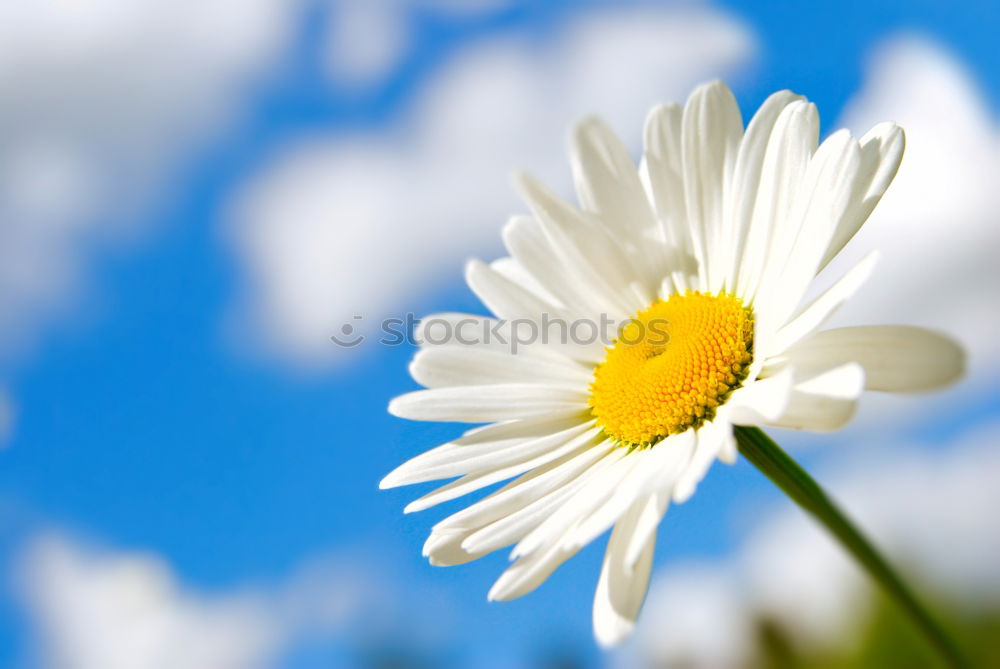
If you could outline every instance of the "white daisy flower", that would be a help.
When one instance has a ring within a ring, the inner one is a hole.
[[[801,308],[811,281],[857,232],[895,175],[905,146],[902,130],[893,123],[881,123],[859,140],[842,129],[818,145],[819,121],[815,105],[785,90],[768,97],[745,129],[730,89],[715,81],[697,89],[684,106],[662,105],[648,114],[644,155],[638,169],[620,140],[597,118],[581,122],[572,133],[572,165],[580,207],[568,204],[525,175],[516,181],[532,215],[513,217],[502,233],[510,255],[491,264],[469,263],[467,283],[497,319],[447,314],[425,320],[417,335],[422,345],[409,370],[425,389],[395,398],[389,412],[413,420],[489,423],[401,465],[380,483],[383,488],[458,477],[406,506],[406,512],[421,510],[511,478],[508,484],[435,525],[423,551],[433,565],[459,565],[513,544],[513,561],[488,593],[491,600],[508,600],[530,592],[579,549],[612,527],[594,601],[594,631],[601,645],[617,644],[631,632],[647,590],[657,528],[670,502],[686,501],[716,458],[730,464],[738,458],[733,425],[779,426],[824,432],[842,427],[852,416],[861,390],[910,391],[936,388],[958,379],[964,365],[962,351],[945,337],[913,327],[857,327],[816,331],[868,279],[876,259],[873,253]],[[429,322],[512,337],[515,324],[599,323],[602,317],[627,324],[611,345],[541,337],[514,352],[496,337],[453,336],[443,343],[427,330]]]

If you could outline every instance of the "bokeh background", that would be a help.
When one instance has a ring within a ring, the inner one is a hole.
[[[408,424],[384,413],[389,397],[415,387],[404,370],[412,348],[379,346],[373,338],[381,317],[438,310],[482,311],[460,280],[465,258],[500,256],[499,229],[508,215],[524,211],[507,184],[511,168],[526,168],[568,196],[566,128],[583,114],[601,113],[638,152],[642,118],[652,103],[683,100],[696,83],[719,76],[732,85],[746,118],[771,91],[789,87],[818,103],[825,133],[846,125],[858,133],[887,118],[906,126],[909,146],[899,176],[869,224],[847,250],[848,261],[878,246],[884,257],[871,283],[837,317],[838,324],[911,323],[950,332],[970,351],[969,377],[944,394],[906,398],[870,397],[850,427],[836,435],[773,434],[818,476],[906,570],[982,666],[1000,666],[1000,348],[997,343],[1000,233],[1000,16],[997,2],[577,2],[517,0],[11,0],[0,3],[0,375],[4,448],[0,449],[0,666],[98,669],[380,666],[932,666],[924,646],[832,543],[746,463],[715,466],[693,500],[670,511],[660,536],[652,587],[637,633],[622,649],[602,654],[590,636],[590,604],[604,542],[587,548],[532,595],[512,603],[487,603],[485,593],[508,559],[502,553],[456,569],[431,568],[419,554],[425,534],[451,507],[403,517],[401,508],[422,490],[377,491],[378,480],[400,461],[457,434],[459,426]],[[368,340],[350,349],[331,344],[345,324]]]

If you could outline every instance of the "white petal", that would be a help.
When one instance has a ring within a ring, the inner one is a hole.
[[[595,475],[582,486],[557,510],[539,526],[521,540],[512,551],[512,557],[520,557],[543,549],[554,542],[560,542],[574,527],[583,522],[599,507],[614,494],[617,487],[633,469],[636,459],[627,457],[622,453],[612,451],[601,463],[600,469],[595,469]]]
[[[792,369],[784,369],[773,376],[756,380],[734,391],[725,405],[732,423],[738,425],[755,425],[776,419],[785,411],[792,387],[793,379]]]
[[[404,513],[420,511],[521,474],[532,469],[563,458],[568,458],[594,445],[595,439],[599,432],[599,428],[590,428],[577,437],[563,432],[541,440],[541,453],[512,464],[500,464],[491,468],[479,469],[436,489],[405,506]]]
[[[664,298],[675,292],[683,293],[697,286],[699,273],[698,262],[694,255],[685,202],[681,142],[681,128],[683,111],[677,104],[656,106],[647,116],[644,135],[645,152],[640,172],[640,176],[654,206],[662,231],[656,238],[664,240],[662,266],[655,272],[668,287],[661,289],[659,295]]]
[[[592,467],[598,459],[605,457],[613,446],[608,444],[595,447],[559,463],[549,471],[558,472],[561,479],[569,479],[564,482],[553,482],[553,477],[548,477],[546,493],[497,519],[493,522],[471,532],[463,544],[467,550],[492,551],[519,541],[540,524],[591,478],[599,473],[599,468]]]
[[[891,122],[877,124],[861,140],[861,148],[864,178],[858,183],[859,189],[853,194],[851,206],[840,221],[827,249],[820,266],[824,266],[831,261],[855,234],[868,217],[897,173],[902,157],[905,145],[905,137],[902,129]]]
[[[735,163],[736,155],[742,134],[742,122],[737,104],[730,90],[720,82],[713,82],[695,89],[685,105],[682,121],[682,160],[687,218],[691,235],[693,253],[700,266],[701,290],[718,290],[722,285],[722,265],[713,262],[711,255],[718,246],[723,233],[723,202],[726,184]]]
[[[860,161],[860,150],[856,142],[845,129],[827,138],[810,160],[789,214],[783,223],[776,226],[767,261],[755,298],[756,318],[764,329],[771,330],[785,323],[804,295],[818,270],[821,259],[838,223],[849,207],[858,176]]]
[[[436,524],[434,529],[447,530],[467,530],[471,533],[487,526],[531,504],[555,490],[565,488],[586,475],[590,467],[614,447],[610,442],[602,442],[581,453],[537,467],[479,501],[455,513]]]
[[[547,579],[556,568],[575,554],[578,550],[568,550],[556,545],[547,549],[519,559],[502,574],[489,591],[488,599],[492,601],[507,601],[527,594],[536,588]]]
[[[817,148],[819,129],[819,118],[815,105],[795,103],[794,107],[802,109],[801,114],[790,114],[793,123],[791,136],[796,140],[785,144],[785,159],[802,171],[797,175],[786,175],[789,191],[784,193],[778,193],[779,199],[774,209],[781,215],[771,222],[770,235],[758,286],[751,296],[759,306],[764,290],[788,262],[796,241],[813,234],[823,234],[818,230],[812,230],[817,224],[831,228],[833,223],[827,223],[822,219],[812,220],[809,209],[815,204],[818,195],[827,195],[829,190],[822,178],[829,149]],[[834,135],[823,144],[839,144],[839,135]],[[823,248],[831,233],[824,235]]]
[[[860,365],[849,363],[796,384],[784,413],[777,419],[767,422],[773,426],[822,432],[834,431],[844,426],[853,416],[856,409],[857,398],[863,390],[864,382],[864,372]]]
[[[652,249],[662,250],[665,239],[640,180],[636,166],[622,142],[604,122],[596,118],[589,118],[578,124],[571,135],[572,166],[579,199],[585,209],[597,215],[623,245],[633,259],[637,276],[642,279],[648,289],[654,289],[662,276],[663,254],[647,252]],[[661,276],[653,276],[658,268]]]
[[[734,435],[731,426],[724,431],[722,437],[723,441],[718,455],[718,459],[725,464],[730,465],[735,464],[738,459],[738,450]],[[725,420],[731,424],[732,422],[728,418]]]
[[[648,496],[644,502],[636,502],[642,505],[642,509],[637,520],[635,530],[626,546],[625,563],[629,568],[634,567],[647,543],[655,534],[658,526],[662,519],[669,505],[670,495],[669,491],[659,491]]]
[[[687,430],[681,433],[672,435],[655,445],[650,451],[651,457],[649,463],[650,469],[656,474],[647,480],[643,488],[639,492],[644,495],[665,490],[669,495],[677,480],[688,465],[694,453],[696,442],[693,430]]]
[[[516,598],[530,592],[543,582],[560,564],[574,555],[579,550],[574,548],[567,549],[561,545],[560,538],[564,532],[571,529],[586,513],[585,509],[572,508],[571,501],[587,500],[587,496],[576,492],[570,501],[562,505],[555,513],[542,523],[552,530],[548,539],[539,549],[519,553],[516,546],[512,557],[518,558],[500,577],[489,592],[488,598],[492,600],[504,600]],[[623,449],[614,448],[590,470],[590,480],[582,487],[586,490],[595,490],[594,483],[603,484],[619,470],[624,456]],[[554,525],[552,521],[561,515],[568,521],[564,523],[561,519]]]
[[[545,314],[555,317],[561,316],[554,306],[545,302],[521,286],[500,274],[489,266],[478,260],[470,260],[466,266],[466,280],[470,288],[490,311],[500,319],[509,320],[523,319],[537,321]]]
[[[738,265],[741,259],[753,210],[758,194],[763,164],[767,146],[776,121],[782,110],[794,101],[804,99],[788,91],[780,91],[768,97],[751,120],[739,147],[731,185],[725,201],[727,230],[720,242],[719,261],[726,279],[725,290],[735,291]]]
[[[537,527],[573,493],[575,486],[565,486],[551,492],[530,504],[512,512],[488,526],[471,533],[462,543],[464,550],[491,552],[515,543]]]
[[[629,225],[628,215],[632,213],[649,219],[651,212],[640,210],[646,203],[645,193],[641,188],[635,164],[624,145],[607,124],[599,118],[591,117],[577,123],[571,134],[571,159],[578,196],[582,206],[587,210],[598,214],[612,226]]]
[[[858,362],[864,369],[867,389],[895,392],[931,390],[949,385],[959,379],[964,373],[965,359],[964,351],[952,339],[921,328],[900,326],[873,326],[842,328],[815,333],[793,347],[783,356],[798,370],[818,371],[851,362]]]
[[[420,350],[411,361],[409,371],[414,380],[427,388],[524,382],[571,387],[577,385],[586,389],[592,378],[592,371],[571,360],[554,356],[535,354],[530,350],[515,355],[489,348],[453,347],[433,347]]]
[[[464,432],[461,437],[453,440],[453,445],[466,446],[519,438],[539,438],[567,428],[572,424],[573,419],[542,415],[527,419],[522,419],[495,423],[472,428]],[[588,419],[581,420],[575,419],[576,423],[585,423]]]
[[[635,278],[627,258],[616,241],[610,237],[606,228],[591,220],[584,214],[559,199],[543,186],[525,174],[515,174],[515,186],[538,220],[546,237],[565,270],[590,293],[594,304],[611,313],[631,314],[643,305],[637,305],[629,287]]]
[[[416,324],[414,335],[415,342],[422,347],[433,347],[460,346],[480,348],[488,347],[503,352],[510,352],[508,332],[497,319],[477,315],[457,313],[436,313],[423,318]],[[492,336],[495,331],[499,336]]]
[[[648,449],[638,450],[628,454],[628,460],[633,461],[630,467],[621,474],[622,484],[602,503],[583,518],[574,529],[566,532],[562,540],[567,545],[584,546],[612,526],[635,500],[644,499],[653,494],[662,493],[669,499],[674,487],[691,463],[695,448],[694,431],[689,430],[682,433],[671,436]]]
[[[484,556],[486,552],[473,553],[466,550],[461,546],[463,534],[456,532],[434,532],[428,538],[423,547],[423,555],[428,558],[431,566],[455,566],[467,563]]]
[[[631,634],[647,592],[655,544],[655,532],[646,538],[637,560],[631,564],[627,559],[627,548],[635,532],[646,501],[641,499],[616,523],[608,543],[595,596],[593,614],[593,625],[596,639],[601,646],[607,648],[618,644]]]
[[[816,113],[813,105],[802,101],[794,101],[785,107],[779,115],[769,139],[761,171],[760,184],[740,263],[737,294],[747,301],[754,298],[763,273],[770,258],[768,253],[776,230],[787,218],[815,146],[816,128]]]
[[[510,384],[450,387],[416,391],[396,397],[389,403],[389,412],[398,417],[414,420],[477,423],[500,421],[548,415],[559,417],[581,414],[587,410],[587,394],[585,390],[576,390],[533,384]]]
[[[402,464],[385,477],[379,484],[382,489],[460,476],[478,471],[510,465],[532,458],[558,444],[575,437],[593,426],[593,420],[582,423],[576,419],[566,419],[546,432],[530,438],[520,437],[490,441],[470,445],[444,444],[419,455]]]
[[[724,435],[732,430],[731,425],[726,421],[718,420],[718,415],[715,420],[705,423],[695,431],[696,446],[691,459],[674,486],[672,498],[676,503],[683,503],[693,495],[697,485],[706,474],[711,465],[716,459],[724,443]]]
[[[642,494],[649,488],[648,480],[658,473],[653,469],[654,463],[649,450],[638,450],[629,454],[627,460],[630,464],[628,470],[621,473],[620,479],[623,483],[610,494],[609,498],[579,521],[574,529],[566,533],[562,540],[563,544],[568,547],[574,546],[581,547],[588,544],[609,528],[640,498],[644,499],[648,495]]]
[[[815,300],[805,307],[772,335],[764,333],[763,341],[755,343],[757,354],[765,358],[780,354],[807,335],[819,328],[845,302],[867,281],[878,259],[878,251],[872,251],[863,259]]]
[[[530,216],[517,216],[512,218],[504,228],[502,234],[506,248],[524,270],[528,274],[567,309],[575,318],[590,314],[592,302],[591,296],[581,288],[581,284],[572,280],[572,273],[562,266],[560,258],[553,249],[546,238],[538,221]]]
[[[498,274],[523,288],[544,303],[554,306],[560,314],[564,311],[562,302],[557,298],[513,257],[502,257],[490,263],[490,268]]]

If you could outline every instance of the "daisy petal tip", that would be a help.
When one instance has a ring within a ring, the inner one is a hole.
[[[605,121],[597,115],[586,115],[574,124],[571,130],[571,141],[577,144],[584,144],[591,140],[591,136],[595,133],[604,133],[610,131]]]
[[[509,248],[526,222],[526,217],[523,215],[516,215],[508,218],[501,230],[501,237],[505,245]],[[515,175],[511,174],[511,183],[514,184]]]
[[[393,398],[389,403],[387,407],[387,412],[394,417],[402,418],[406,418],[406,412],[405,408],[408,403],[406,400],[407,395],[400,395],[400,396]]]
[[[703,97],[713,95],[732,95],[731,91],[727,85],[720,79],[715,79],[705,82],[697,87],[691,94],[689,99],[693,99],[697,97]]]
[[[894,121],[883,121],[872,127],[862,138],[862,143],[877,139],[885,144],[900,142],[905,142],[905,132],[903,128]]]
[[[692,497],[696,489],[696,484],[693,482],[682,485],[679,485],[674,488],[671,498],[674,503],[680,504],[685,502]]]
[[[719,453],[718,460],[729,466],[735,465],[738,460],[738,451],[734,444],[722,448]]]
[[[510,181],[515,190],[522,194],[534,181],[530,174],[529,174],[523,170],[512,170],[510,174]]]
[[[406,505],[403,510],[403,514],[409,514],[424,510],[427,507],[418,499]]]
[[[401,485],[398,481],[397,469],[392,471],[380,480],[378,487],[381,490],[385,490],[397,487]]]
[[[820,434],[831,434],[839,431],[851,423],[857,413],[859,403],[855,401],[849,403],[836,423],[831,423],[827,425],[811,426],[804,428],[795,428],[798,429],[803,429]]]
[[[680,110],[680,106],[675,103],[661,103],[652,107],[647,114],[646,119],[647,125],[664,116],[668,116],[676,113]]]
[[[593,631],[596,642],[604,650],[611,650],[617,647],[630,638],[635,628],[635,620],[628,617],[610,607],[600,606],[594,608],[593,617]]]
[[[510,591],[504,578],[502,577],[489,589],[487,596],[487,601],[493,602],[496,601],[508,601],[515,598]]]
[[[530,202],[535,199],[535,194],[539,192],[541,185],[535,178],[528,173],[522,170],[514,170],[511,175],[511,183],[516,193],[525,201]]]
[[[487,269],[487,265],[482,261],[477,258],[471,258],[466,261],[464,275],[467,282],[472,282],[478,274]]]
[[[897,374],[898,378],[893,383],[882,380],[882,384],[871,384],[873,389],[901,393],[923,393],[944,389],[960,381],[967,373],[968,358],[966,350],[958,341],[947,335],[936,331],[917,328],[910,328],[906,334],[908,343],[920,341],[924,352],[913,356],[922,355],[923,359],[918,367]],[[899,369],[906,369],[901,364]]]
[[[466,552],[472,554],[478,552],[480,545],[473,536],[471,536],[464,539],[460,544],[460,548]]]
[[[415,380],[419,383],[421,368],[421,366],[427,355],[426,349],[418,350],[407,366],[407,371],[411,378]],[[392,413],[392,405],[390,401],[389,412]]]
[[[953,338],[945,334],[931,330],[927,330],[922,333],[926,341],[925,346],[932,354],[933,364],[928,363],[919,381],[910,380],[911,387],[896,391],[905,391],[922,392],[938,390],[951,386],[966,376],[968,369],[968,355],[964,346]]]

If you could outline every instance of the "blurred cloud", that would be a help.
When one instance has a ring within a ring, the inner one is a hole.
[[[350,87],[367,87],[379,84],[394,70],[410,46],[409,18],[405,12],[406,4],[400,0],[375,0],[370,2],[331,2],[330,7],[328,30],[325,41],[324,60],[325,69],[336,83]]]
[[[727,563],[709,563],[677,564],[655,576],[640,619],[636,641],[627,646],[628,651],[618,653],[615,664],[634,666],[638,660],[649,666],[673,666],[688,667],[692,661],[703,667],[743,667],[754,640],[740,583],[736,579],[740,576]],[[637,654],[630,652],[637,648]]]
[[[281,359],[312,365],[335,361],[338,351],[327,338],[356,315],[366,316],[369,328],[451,267],[456,273],[467,254],[498,251],[498,229],[506,216],[522,209],[506,185],[510,169],[525,166],[555,185],[569,183],[562,142],[570,123],[586,114],[598,112],[638,141],[643,116],[654,103],[684,98],[695,83],[712,76],[731,75],[754,54],[754,38],[746,27],[724,13],[703,7],[633,7],[580,10],[548,34],[505,33],[484,37],[453,56],[424,87],[399,125],[364,135],[307,138],[267,165],[235,202],[229,237],[247,278],[237,311],[241,335],[257,331],[259,344]]]
[[[174,667],[211,668],[259,666],[276,655],[280,640],[272,623],[272,616],[260,592],[209,598],[181,590],[168,566],[155,556],[142,554],[114,555],[89,551],[56,534],[37,540],[26,557],[26,576],[24,585],[38,633],[39,660],[52,669],[148,669]]]
[[[754,525],[739,550],[729,560],[692,567],[685,565],[668,567],[655,577],[644,614],[640,619],[636,643],[619,658],[626,664],[662,665],[683,660],[697,667],[742,666],[753,656],[755,627],[762,618],[777,621],[803,643],[824,646],[842,642],[845,634],[864,622],[870,592],[868,579],[844,551],[824,530],[788,501]],[[887,450],[883,443],[867,443],[866,448],[849,451],[850,457],[836,467],[819,473],[822,482],[897,565],[903,566],[927,592],[965,607],[996,606],[1000,601],[1000,567],[995,560],[1000,548],[1000,530],[991,511],[1000,505],[1000,489],[994,484],[1000,468],[1000,423],[995,422],[969,429],[949,444],[910,443]]]
[[[129,226],[164,193],[162,189],[185,154],[233,120],[250,85],[274,60],[292,33],[300,3],[276,0],[248,3],[237,0],[183,0],[166,3],[155,0],[42,0],[0,3],[0,311],[0,351],[9,355],[28,343],[44,316],[76,293],[94,246],[133,231]]]
[[[970,353],[973,382],[991,378],[1000,362],[1000,348],[995,345],[1000,319],[997,290],[1000,285],[1000,265],[993,259],[1000,244],[1000,192],[996,185],[1000,169],[1000,125],[970,73],[955,57],[934,42],[912,35],[903,35],[885,42],[874,52],[863,89],[848,103],[839,124],[861,132],[882,120],[896,120],[906,131],[907,147],[899,174],[867,225],[832,266],[830,274],[839,274],[872,247],[883,251],[875,276],[837,316],[836,325],[889,322],[914,324],[945,331],[962,341]]]
[[[351,635],[353,640],[389,634],[396,591],[390,595],[383,582],[360,560],[345,554],[317,555],[278,584],[204,594],[180,584],[170,566],[157,554],[115,552],[94,547],[55,531],[32,539],[23,554],[19,581],[34,627],[37,661],[52,669],[216,669],[270,666],[295,645],[315,639],[327,640]]]
[[[327,0],[328,19],[324,41],[323,62],[326,71],[335,85],[346,90],[369,90],[382,84],[395,71],[413,45],[412,21],[417,13],[427,13],[448,21],[465,20],[499,12],[511,4],[510,0]]]

